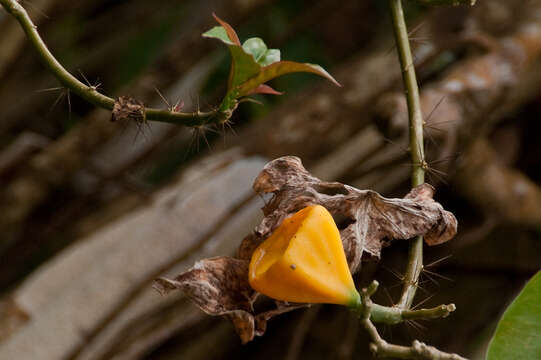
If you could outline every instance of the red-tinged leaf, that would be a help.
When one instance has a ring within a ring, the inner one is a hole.
[[[279,76],[291,73],[302,72],[314,73],[326,78],[338,86],[341,86],[328,72],[318,65],[306,63],[301,63],[290,61],[279,61],[267,66],[263,67],[257,75],[249,79],[240,85],[238,89],[239,91],[239,96],[243,96],[248,94],[262,84]]]
[[[260,85],[254,89],[248,94],[246,95],[257,94],[263,94],[282,95],[283,93],[284,92],[280,92],[265,84],[262,84]]]
[[[253,55],[246,52],[242,46],[233,43],[230,39],[228,34],[223,26],[217,26],[204,33],[203,37],[218,39],[227,45],[231,55],[232,59],[228,83],[228,90],[235,88],[242,83],[258,74],[261,68],[261,65],[257,63]]]
[[[241,45],[240,38],[239,40],[238,36],[233,28],[226,22],[222,20],[214,13],[212,14],[215,20],[225,29],[228,36],[231,41],[236,45]]]

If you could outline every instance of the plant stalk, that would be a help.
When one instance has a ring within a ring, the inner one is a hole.
[[[455,304],[440,305],[432,308],[413,310],[408,310],[397,307],[390,307],[372,303],[370,306],[370,314],[369,319],[374,323],[378,323],[390,325],[398,324],[410,320],[426,320],[446,317],[456,309]],[[351,307],[352,310],[360,314],[364,312],[366,305],[361,302],[354,307]]]
[[[398,54],[400,63],[408,108],[409,122],[409,148],[412,164],[411,183],[413,188],[424,183],[424,167],[425,163],[424,156],[423,127],[423,119],[420,102],[419,92],[411,50],[410,48],[407,27],[405,21],[401,0],[389,0],[391,11],[391,16],[396,44]],[[423,238],[420,235],[411,241],[402,294],[397,306],[403,309],[407,309],[411,307],[416,291],[420,274],[423,268]]]
[[[19,22],[25,33],[31,45],[34,47],[45,66],[50,70],[62,85],[88,102],[96,106],[111,111],[115,103],[114,99],[100,93],[95,87],[86,85],[77,79],[62,66],[49,50],[37,31],[37,26],[32,21],[25,9],[15,0],[0,0],[0,5]],[[149,108],[145,109],[145,119],[189,126],[197,126],[220,121],[219,111],[185,113],[160,109],[154,109]]]
[[[371,297],[376,291],[379,285],[377,281],[373,281],[367,288],[361,290],[359,302],[353,309],[359,313],[360,320],[371,339],[370,348],[371,352],[377,357],[425,360],[467,360],[456,354],[445,353],[436,348],[414,340],[411,346],[404,346],[391,344],[385,341],[379,334],[373,322],[381,322],[389,324],[394,324],[401,321],[405,321],[413,319],[429,319],[448,316],[455,308],[454,304],[443,305],[430,309],[410,310],[402,309],[395,307],[389,308],[372,303]]]

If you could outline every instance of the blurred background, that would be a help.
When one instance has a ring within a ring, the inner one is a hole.
[[[339,88],[313,75],[285,75],[270,84],[285,95],[257,97],[264,104],[242,103],[233,116],[232,128],[197,131],[161,123],[121,124],[110,122],[110,113],[67,93],[41,64],[16,21],[0,8],[0,313],[0,359],[350,359],[369,358],[367,337],[352,314],[338,306],[317,306],[272,318],[265,335],[243,346],[227,319],[208,317],[178,293],[161,298],[150,286],[157,275],[172,276],[191,267],[197,259],[234,253],[242,238],[260,221],[263,201],[250,190],[254,178],[268,160],[284,155],[300,155],[306,168],[320,178],[376,190],[386,197],[402,197],[408,192],[411,165],[407,152],[407,112],[385,1],[284,0],[102,1],[25,0],[20,3],[28,10],[50,50],[71,73],[110,96],[131,95],[151,106],[166,108],[182,100],[185,110],[207,110],[218,104],[224,93],[229,63],[227,49],[217,41],[201,38],[201,33],[215,25],[211,12],[232,24],[242,39],[259,35],[269,46],[282,50],[282,59],[322,64],[343,86]],[[415,303],[425,307],[454,302],[458,310],[444,320],[408,323],[380,329],[387,341],[408,344],[415,339],[480,360],[502,311],[541,264],[541,3],[535,0],[478,0],[476,7],[424,7],[405,1],[424,113],[428,171],[427,181],[437,187],[436,199],[459,220],[459,236],[444,245],[424,249],[426,267]],[[366,262],[355,278],[359,287],[377,278],[381,285],[375,300],[387,306],[398,300],[408,247],[406,241],[395,241],[383,251],[381,262]]]

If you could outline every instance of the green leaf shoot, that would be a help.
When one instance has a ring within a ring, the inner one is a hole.
[[[227,111],[237,107],[238,99],[244,96],[252,94],[266,94],[281,95],[282,93],[273,89],[264,83],[275,78],[286,74],[298,72],[309,72],[326,78],[335,84],[341,86],[332,76],[319,65],[289,61],[281,61],[281,52],[277,49],[269,49],[263,40],[258,37],[249,38],[242,45],[235,31],[230,25],[213,14],[214,18],[221,25],[215,27],[204,33],[202,37],[213,38],[219,40],[228,46],[232,58],[229,76],[227,93],[220,106],[220,111]]]

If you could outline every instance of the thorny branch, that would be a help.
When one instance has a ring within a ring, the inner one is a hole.
[[[389,0],[393,27],[402,74],[408,110],[409,126],[409,149],[413,166],[412,167],[411,180],[413,188],[424,183],[425,163],[423,133],[423,118],[418,86],[409,41],[401,0]],[[416,340],[409,347],[391,344],[387,343],[379,334],[372,322],[375,318],[379,305],[372,303],[370,296],[374,294],[378,286],[377,281],[373,281],[369,287],[361,291],[361,320],[372,341],[370,348],[374,355],[384,357],[392,357],[404,359],[430,359],[459,360],[463,358],[458,355],[445,353],[432,346],[427,345]],[[407,316],[415,317],[422,314],[434,318],[440,316],[444,317],[456,309],[454,304],[440,306],[433,309],[425,309],[419,314],[415,311],[408,311],[414,299],[420,274],[423,269],[423,238],[420,234],[411,241],[402,294],[396,308],[403,320],[405,314],[401,311],[406,311]]]
[[[94,105],[108,110],[113,111],[113,118],[123,119],[122,114],[115,113],[121,106],[125,98],[121,97],[116,100],[100,93],[95,86],[90,86],[83,83],[76,78],[62,66],[49,50],[37,31],[37,27],[32,21],[25,9],[15,0],[0,0],[0,4],[19,22],[33,47],[35,48],[43,62],[54,75],[62,85],[85,100]],[[231,115],[231,111],[223,112],[216,110],[205,112],[198,111],[190,113],[186,113],[161,109],[146,108],[137,100],[131,99],[131,102],[137,104],[137,117],[134,118],[139,121],[150,120],[190,126],[197,126],[212,123],[224,122]],[[132,114],[128,114],[127,118],[133,118]],[[122,109],[121,110],[131,111],[132,109]]]
[[[434,308],[414,310],[404,310],[397,307],[388,307],[372,303],[371,302],[369,311],[370,313],[370,321],[377,323],[382,323],[390,325],[398,324],[408,320],[425,320],[439,318],[445,318],[457,308],[454,304],[440,305]],[[366,312],[367,304],[361,301],[358,306],[357,310],[360,313]]]
[[[372,340],[370,347],[375,356],[382,357],[390,357],[404,359],[422,359],[431,360],[435,359],[446,360],[464,360],[466,359],[456,354],[451,354],[443,352],[433,347],[418,341],[415,339],[410,347],[390,344],[381,337],[371,320],[372,313],[377,305],[373,304],[370,297],[375,293],[379,285],[377,281],[373,281],[368,288],[361,290],[361,299],[363,306],[360,315],[361,321],[364,327],[370,336]],[[432,310],[418,310],[421,311],[434,311],[434,317],[445,317],[450,313],[445,311],[438,316],[436,308]],[[447,305],[450,311],[454,311],[454,304]]]
[[[411,180],[414,187],[424,183],[424,170],[423,165],[424,161],[423,124],[423,117],[420,102],[419,91],[409,42],[408,33],[404,17],[401,0],[389,0],[391,11],[393,26],[402,73],[408,107],[409,123],[409,148],[413,165],[412,168]],[[418,236],[411,241],[402,295],[397,305],[402,308],[409,308],[413,301],[416,292],[418,279],[422,270],[423,246],[423,241],[422,237]]]
[[[426,86],[421,93],[421,104],[424,113],[428,114],[424,128],[426,135],[438,143],[439,170],[450,169],[458,190],[487,213],[506,222],[535,226],[541,217],[541,212],[538,208],[540,191],[525,175],[502,164],[483,139],[485,131],[520,105],[530,100],[529,95],[539,91],[538,59],[541,52],[541,16],[538,2],[528,2],[523,10],[527,15],[510,33],[497,39],[487,53],[478,54],[453,66],[437,81]],[[377,116],[390,137],[399,138],[406,133],[408,126],[406,103],[401,93],[396,92],[380,97]],[[459,146],[462,160],[455,166],[448,166],[441,163],[457,152]],[[492,39],[489,34],[479,33],[484,38]],[[504,185],[513,191],[501,191]]]

